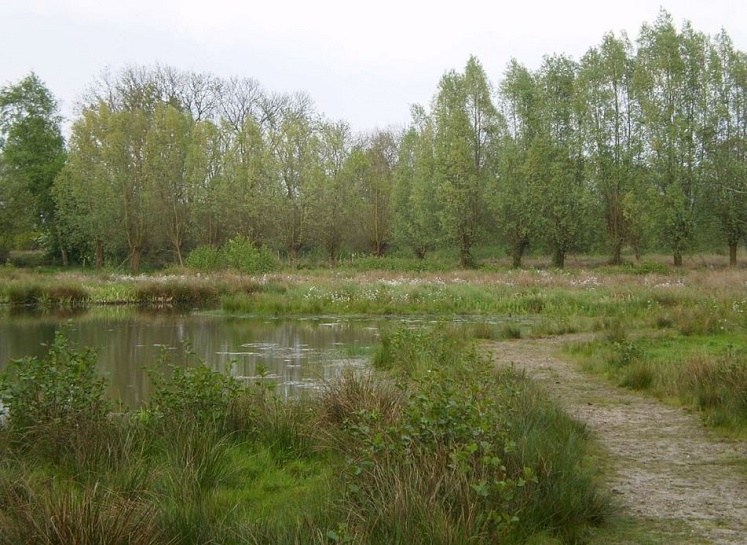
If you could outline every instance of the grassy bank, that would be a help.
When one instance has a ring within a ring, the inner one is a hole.
[[[12,408],[0,437],[0,543],[448,543],[521,543],[539,535],[571,543],[581,541],[589,525],[602,524],[611,509],[584,460],[586,430],[543,399],[526,380],[508,372],[498,372],[472,349],[462,335],[439,329],[405,329],[386,331],[375,374],[350,374],[330,384],[318,395],[301,400],[279,400],[268,384],[242,384],[199,364],[154,377],[155,392],[147,408],[132,413],[109,406],[102,396],[106,385],[94,374],[95,354],[75,349],[59,336],[48,358],[11,366],[2,377],[2,401]]]
[[[444,319],[463,318],[468,335],[486,339],[515,338],[579,332],[593,332],[598,340],[575,351],[590,369],[607,374],[616,383],[649,391],[664,400],[690,406],[704,413],[707,423],[739,431],[744,429],[745,348],[742,338],[747,327],[747,301],[744,294],[747,269],[728,269],[716,260],[704,260],[676,270],[658,261],[616,268],[588,261],[564,270],[531,269],[515,270],[497,268],[473,271],[407,270],[396,260],[373,271],[374,264],[358,262],[335,270],[321,269],[250,276],[228,272],[201,275],[183,269],[155,275],[132,276],[107,273],[40,273],[0,266],[0,303],[64,309],[88,305],[134,304],[156,306],[187,305],[191,307],[219,309],[228,314],[281,317],[303,315],[434,316]]]

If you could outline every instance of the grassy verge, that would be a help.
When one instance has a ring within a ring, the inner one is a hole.
[[[631,335],[619,330],[593,341],[572,346],[569,351],[578,358],[587,370],[604,375],[620,386],[646,392],[670,403],[686,406],[701,414],[706,424],[743,437],[747,436],[747,341],[737,328],[729,327],[712,332],[711,317],[705,317],[697,329],[698,333],[689,333],[692,323],[688,317],[688,334],[683,333],[681,329],[670,329],[653,334],[644,332]]]
[[[588,526],[602,524],[611,508],[608,499],[598,491],[586,457],[586,430],[543,399],[523,377],[498,371],[471,349],[463,335],[437,328],[387,331],[376,364],[381,371],[346,375],[310,399],[282,401],[266,384],[241,384],[200,364],[154,376],[154,395],[146,408],[133,413],[109,406],[103,398],[104,384],[94,375],[95,354],[72,348],[58,336],[48,359],[31,359],[9,367],[2,376],[1,400],[10,409],[0,433],[0,543],[443,543],[522,543],[541,535],[571,543],[581,541]]]

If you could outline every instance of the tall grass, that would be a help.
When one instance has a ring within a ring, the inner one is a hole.
[[[387,332],[378,364],[386,371],[344,375],[316,397],[289,402],[278,399],[267,386],[245,385],[199,364],[156,377],[152,404],[132,414],[103,411],[100,379],[89,372],[90,352],[78,352],[60,338],[55,355],[32,363],[41,370],[69,366],[70,377],[59,371],[24,375],[16,371],[3,375],[3,403],[11,408],[7,425],[0,428],[0,543],[24,542],[22,535],[37,543],[381,543],[388,542],[439,543],[517,543],[537,532],[576,539],[585,526],[604,519],[606,504],[583,469],[584,430],[535,396],[526,381],[509,373],[498,373],[470,347],[463,333],[438,328],[421,331],[406,328]],[[77,428],[64,428],[67,435],[52,433],[54,424],[71,421]],[[28,421],[25,408],[36,409],[39,421]],[[33,407],[41,400],[51,405],[43,410]],[[69,400],[50,395],[67,391]]]
[[[609,501],[597,488],[592,475],[583,466],[586,431],[540,397],[525,380],[508,371],[497,372],[469,346],[464,337],[439,328],[428,330],[401,329],[385,332],[377,365],[407,379],[393,391],[391,381],[381,392],[364,378],[348,378],[322,399],[325,417],[334,422],[342,421],[335,444],[345,444],[349,466],[344,475],[346,527],[364,542],[460,543],[520,543],[530,535],[547,532],[569,540],[576,539],[587,525],[602,523],[609,511]]]
[[[13,306],[22,307],[20,306],[39,308],[75,308],[87,306],[90,302],[91,298],[87,289],[82,286],[69,283],[45,282],[41,283],[33,282],[21,282],[11,284],[7,289],[6,295],[9,303]]]
[[[0,477],[0,545],[16,545],[24,542],[45,545],[69,544],[96,545],[104,543],[115,545],[155,545],[169,542],[159,525],[157,505],[151,499],[126,497],[98,485],[81,488],[72,483],[53,481],[41,484],[21,481],[8,482],[4,477]]]
[[[705,421],[710,425],[732,430],[743,434],[747,426],[747,345],[741,336],[725,332],[707,335],[703,333],[697,335],[674,330],[662,335],[624,335],[619,332],[612,336],[574,346],[571,351],[591,370],[605,374],[621,386],[649,392],[659,398],[687,406],[701,413]]]

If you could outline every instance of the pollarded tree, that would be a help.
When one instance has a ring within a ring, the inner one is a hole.
[[[186,159],[186,176],[188,185],[193,189],[193,195],[190,231],[190,237],[196,245],[218,247],[232,237],[225,233],[226,221],[230,222],[233,218],[227,218],[227,204],[235,202],[236,196],[224,191],[225,198],[221,198],[220,188],[225,186],[227,149],[230,138],[213,122],[208,119],[194,123]]]
[[[577,63],[565,56],[545,57],[537,77],[540,89],[539,112],[539,129],[530,149],[526,173],[531,185],[538,188],[538,211],[541,216],[540,227],[544,234],[545,241],[553,253],[553,264],[558,267],[564,267],[566,254],[580,243],[589,222],[589,196],[585,186],[584,159],[581,143],[579,99],[576,90]]]
[[[0,212],[2,232],[0,236],[0,254],[11,235],[31,230],[46,236],[48,250],[60,251],[61,247],[56,222],[52,189],[55,178],[64,165],[66,157],[64,142],[61,132],[57,103],[53,96],[36,74],[32,73],[19,82],[0,89]],[[67,256],[62,252],[63,263]]]
[[[482,66],[474,56],[468,60],[463,74],[452,70],[442,77],[434,104],[435,134],[435,173],[438,184],[441,209],[441,221],[445,232],[456,244],[459,250],[460,262],[463,267],[475,266],[471,250],[482,236],[485,227],[486,207],[485,194],[489,180],[495,178],[496,148],[499,134],[499,115],[492,101],[490,86]]]
[[[194,196],[194,189],[188,184],[191,180],[187,175],[187,156],[189,152],[193,122],[191,115],[163,102],[156,106],[146,138],[144,153],[144,175],[154,210],[154,215],[152,219],[153,236],[156,241],[170,247],[174,259],[179,265],[183,265],[183,247],[188,236]]]
[[[97,268],[103,267],[106,254],[114,255],[125,245],[121,228],[122,217],[110,169],[104,157],[104,149],[108,135],[108,125],[111,113],[108,107],[102,104],[99,110],[86,109],[73,125],[69,146],[69,157],[65,166],[55,179],[53,193],[64,247],[75,260],[83,264],[91,263]]]
[[[419,105],[412,108],[412,118],[411,125],[400,141],[397,164],[395,171],[393,193],[394,237],[397,242],[412,249],[417,258],[423,259],[428,251],[432,250],[442,237],[439,221],[438,200],[436,196],[435,176],[434,133],[433,121]]]
[[[264,136],[262,128],[256,119],[248,117],[238,132],[229,124],[225,122],[220,126],[225,148],[222,157],[222,166],[221,175],[212,187],[214,201],[218,206],[218,226],[219,240],[221,244],[237,235],[245,236],[257,245],[264,243],[269,237],[274,227],[273,206],[278,200],[279,189],[276,184],[276,174],[273,151],[270,140]]]
[[[675,266],[681,266],[684,252],[692,246],[696,227],[696,205],[706,172],[705,153],[708,129],[707,100],[707,39],[686,23],[681,33],[677,31],[669,14],[662,11],[653,26],[645,24],[640,31],[636,70],[636,88],[642,111],[645,142],[645,156],[649,165],[650,183],[658,196],[660,233],[663,240],[671,249]]]
[[[710,175],[704,188],[706,200],[711,211],[718,221],[729,248],[730,266],[737,266],[737,247],[747,234],[747,55],[734,49],[732,41],[726,33],[722,32],[716,37],[711,50],[709,66],[711,93],[709,97],[709,108],[711,137],[707,145],[711,168]]]
[[[582,59],[579,76],[578,92],[584,108],[583,125],[584,146],[588,157],[587,172],[604,214],[608,246],[612,254],[612,263],[618,265],[622,263],[622,250],[626,243],[638,247],[637,235],[641,230],[642,219],[625,208],[635,201],[641,190],[639,181],[641,177],[640,158],[642,151],[640,109],[634,95],[633,82],[635,66],[632,45],[624,34],[620,38],[607,33],[599,47],[590,49]]]
[[[390,131],[383,130],[374,133],[365,138],[362,147],[364,168],[361,176],[358,177],[358,186],[360,225],[367,245],[373,255],[378,257],[382,256],[391,243],[393,234],[392,205],[392,191],[394,180],[394,171],[396,166],[398,145],[395,135]]]
[[[495,215],[497,227],[512,259],[512,265],[517,268],[521,266],[522,259],[532,240],[538,236],[538,225],[540,219],[538,215],[539,188],[527,167],[530,150],[538,134],[540,89],[535,78],[528,69],[513,59],[509,65],[500,86],[500,103],[505,121],[506,129],[499,155],[499,175],[495,180],[490,199],[490,203]]]
[[[346,240],[350,238],[350,226],[353,222],[355,210],[352,204],[355,198],[354,176],[349,170],[348,158],[350,153],[352,138],[349,125],[344,122],[323,122],[320,128],[320,150],[321,174],[313,179],[310,191],[311,208],[310,217],[314,239],[324,250],[331,266],[336,264],[341,247]]]
[[[273,121],[268,133],[271,156],[270,171],[275,182],[274,194],[269,197],[273,200],[267,209],[275,223],[275,231],[279,245],[286,251],[291,261],[295,261],[306,246],[311,242],[310,191],[316,180],[321,174],[319,154],[320,143],[317,124],[317,116],[313,109],[310,99],[304,95],[297,95],[293,100],[288,102]]]

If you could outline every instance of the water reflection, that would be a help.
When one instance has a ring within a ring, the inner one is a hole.
[[[10,359],[45,355],[57,331],[63,330],[71,341],[79,347],[92,347],[97,350],[101,370],[111,384],[110,396],[130,406],[137,406],[148,398],[151,386],[145,368],[169,362],[180,365],[201,360],[215,370],[227,370],[236,377],[253,382],[263,375],[277,384],[277,391],[286,396],[297,396],[339,373],[342,368],[367,364],[364,356],[377,341],[377,325],[369,321],[318,318],[302,320],[262,320],[246,318],[233,318],[185,312],[145,312],[131,307],[93,308],[88,312],[71,315],[17,313],[0,316],[0,370]]]

